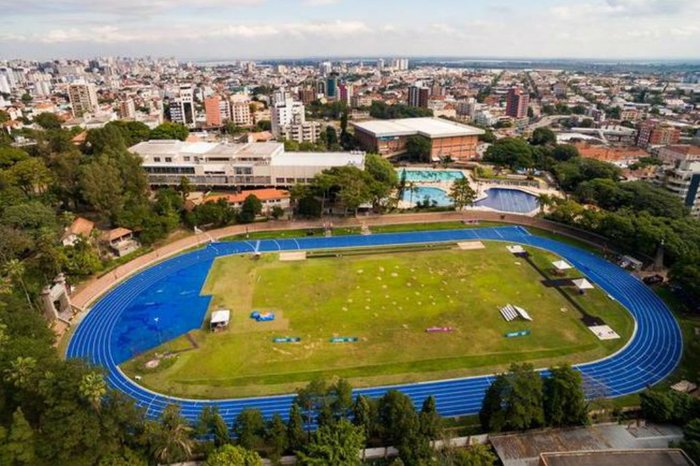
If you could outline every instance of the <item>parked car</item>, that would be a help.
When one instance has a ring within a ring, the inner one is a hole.
[[[648,285],[652,285],[656,284],[663,283],[664,279],[661,275],[656,274],[654,275],[648,276],[643,278],[643,282]]]

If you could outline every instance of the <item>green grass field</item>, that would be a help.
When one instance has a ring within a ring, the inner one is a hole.
[[[346,377],[355,386],[408,382],[480,374],[501,370],[514,361],[530,361],[541,367],[563,362],[581,362],[600,358],[620,348],[632,333],[633,322],[628,312],[597,289],[582,295],[569,293],[588,313],[601,317],[624,338],[611,342],[601,342],[582,324],[579,313],[556,289],[543,287],[540,276],[529,264],[507,252],[503,243],[487,242],[485,249],[464,251],[455,249],[348,255],[310,259],[299,262],[280,262],[277,254],[268,254],[255,261],[249,256],[233,256],[216,259],[202,293],[213,295],[211,310],[224,307],[233,310],[229,329],[218,333],[195,331],[192,335],[200,347],[179,353],[175,359],[157,370],[144,370],[143,363],[153,357],[153,351],[128,362],[122,367],[128,375],[142,375],[142,385],[178,396],[203,397],[250,396],[289,392],[316,377]],[[528,309],[535,321],[505,322],[498,310],[508,302]],[[249,318],[251,310],[274,311],[277,318],[272,322],[257,322]],[[184,336],[155,351],[172,351],[192,347]],[[556,259],[554,255],[530,247],[535,263],[544,264]],[[433,326],[451,326],[456,330],[448,334],[427,334],[424,329]],[[274,344],[272,338],[282,336],[302,337],[300,344]],[[334,336],[359,337],[359,342],[334,344],[327,341]],[[503,333],[527,329],[533,332],[528,337],[504,338]]]

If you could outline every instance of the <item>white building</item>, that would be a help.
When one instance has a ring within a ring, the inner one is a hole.
[[[71,104],[74,117],[79,117],[86,113],[94,113],[98,108],[98,100],[96,91],[96,87],[93,83],[77,82],[69,85],[68,90],[69,99]]]
[[[174,140],[153,140],[140,143],[130,148],[130,151],[142,157],[144,168],[152,185],[178,185],[182,176],[186,176],[194,185],[202,187],[289,187],[299,183],[309,183],[315,175],[328,168],[343,166],[353,166],[364,169],[364,152],[286,153],[283,144],[275,142],[261,143],[190,143]]]
[[[192,85],[181,85],[178,89],[178,96],[169,102],[170,117],[171,121],[182,124],[189,127],[194,127],[195,123],[194,92]]]
[[[686,160],[680,162],[676,168],[670,169],[660,168],[656,179],[657,183],[677,196],[682,199],[685,206],[690,209],[692,217],[700,217],[700,161]]]
[[[320,124],[316,122],[306,122],[305,115],[305,106],[300,102],[296,101],[284,94],[282,100],[275,100],[271,108],[271,125],[272,133],[275,138],[282,139],[291,140],[299,142],[309,142],[316,143],[320,135]]]

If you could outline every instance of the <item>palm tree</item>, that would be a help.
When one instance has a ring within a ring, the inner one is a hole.
[[[409,192],[410,196],[410,203],[413,204],[413,193],[417,191],[417,187],[415,182],[413,181],[409,181],[407,184],[408,187],[407,188]]]
[[[2,271],[4,275],[8,277],[14,282],[18,283],[23,290],[27,301],[30,307],[33,307],[26,285],[23,278],[25,272],[25,268],[24,264],[20,261],[16,259],[11,259],[5,263],[2,267]]]
[[[554,204],[554,198],[553,196],[548,194],[543,193],[538,196],[538,201],[540,209],[540,213],[544,213],[545,208]]]
[[[192,436],[193,429],[180,414],[180,408],[175,405],[169,405],[164,409],[160,422],[150,421],[147,422],[146,429],[149,440],[151,452],[154,458],[160,463],[170,463],[185,460],[190,458],[192,454],[194,443]]]
[[[79,387],[79,392],[82,397],[89,402],[97,410],[99,410],[101,401],[107,390],[103,375],[97,372],[90,372],[82,377]]]

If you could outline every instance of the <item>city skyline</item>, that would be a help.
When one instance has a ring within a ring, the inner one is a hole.
[[[700,27],[694,19],[700,15],[700,4],[691,0],[592,0],[580,3],[558,0],[501,1],[491,2],[436,0],[427,5],[423,2],[390,0],[379,3],[365,0],[201,0],[192,2],[152,0],[88,2],[84,0],[60,0],[49,5],[38,1],[14,2],[0,0],[6,21],[0,35],[0,59],[24,58],[43,60],[56,57],[85,58],[102,55],[165,56],[196,60],[238,58],[244,59],[297,58],[313,56],[450,56],[507,58],[692,59],[699,59]]]

